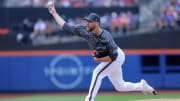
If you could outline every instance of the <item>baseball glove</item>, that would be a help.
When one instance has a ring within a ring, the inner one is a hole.
[[[106,47],[97,47],[94,51],[94,57],[100,58],[104,57],[108,55],[108,51]]]

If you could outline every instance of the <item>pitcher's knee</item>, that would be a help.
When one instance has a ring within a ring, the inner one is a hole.
[[[119,92],[126,91],[126,89],[123,83],[122,85],[115,87],[115,90]]]
[[[98,73],[98,72],[94,70],[93,73],[93,75],[97,75]]]
[[[117,86],[119,87],[115,87],[115,90],[119,92],[122,91],[122,90],[121,86]]]
[[[100,71],[100,69],[99,68],[95,68],[93,71],[93,75],[97,75]]]
[[[93,76],[101,76],[99,77],[103,76],[103,72],[102,74],[98,69],[95,69],[93,72]]]

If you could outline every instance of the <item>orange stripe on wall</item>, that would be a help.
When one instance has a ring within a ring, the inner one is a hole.
[[[140,54],[144,55],[143,54],[145,55],[148,54],[146,55],[150,54],[148,55],[155,54],[180,54],[180,49],[131,49],[133,50],[129,49],[128,50],[124,50],[126,54]]]
[[[30,50],[26,51],[0,51],[0,56],[47,56],[56,55],[69,54],[84,55],[89,55],[91,52],[91,50],[47,50],[39,51],[35,50],[29,51]]]
[[[48,56],[57,55],[68,54],[83,55],[91,55],[92,51],[90,50],[41,50],[43,51],[35,50],[29,50],[27,51],[0,51],[0,56]],[[124,50],[126,54],[134,55],[137,54],[145,55],[158,54],[180,54],[180,49],[126,49]]]

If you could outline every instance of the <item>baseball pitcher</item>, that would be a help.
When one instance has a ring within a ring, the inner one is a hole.
[[[122,70],[122,66],[125,60],[125,55],[123,51],[118,46],[111,35],[108,31],[100,27],[100,16],[95,13],[90,13],[89,16],[88,16],[83,19],[87,22],[86,26],[77,25],[75,26],[71,26],[62,19],[56,11],[54,5],[54,1],[53,1],[49,3],[49,11],[52,15],[56,21],[62,28],[65,31],[69,34],[75,35],[84,38],[88,43],[90,47],[93,51],[93,55],[92,56],[95,62],[96,61],[101,63],[94,69],[92,79],[90,86],[89,92],[85,99],[85,101],[94,101],[99,89],[101,85],[102,79],[107,76],[110,80],[117,91],[141,91],[144,93],[149,93],[156,94],[155,90],[144,80],[143,79],[139,82],[135,83],[129,82],[125,82],[123,79]]]

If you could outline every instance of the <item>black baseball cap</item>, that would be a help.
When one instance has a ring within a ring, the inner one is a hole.
[[[84,20],[89,21],[101,22],[100,21],[100,16],[98,14],[94,13],[90,13],[88,16],[84,17]]]

